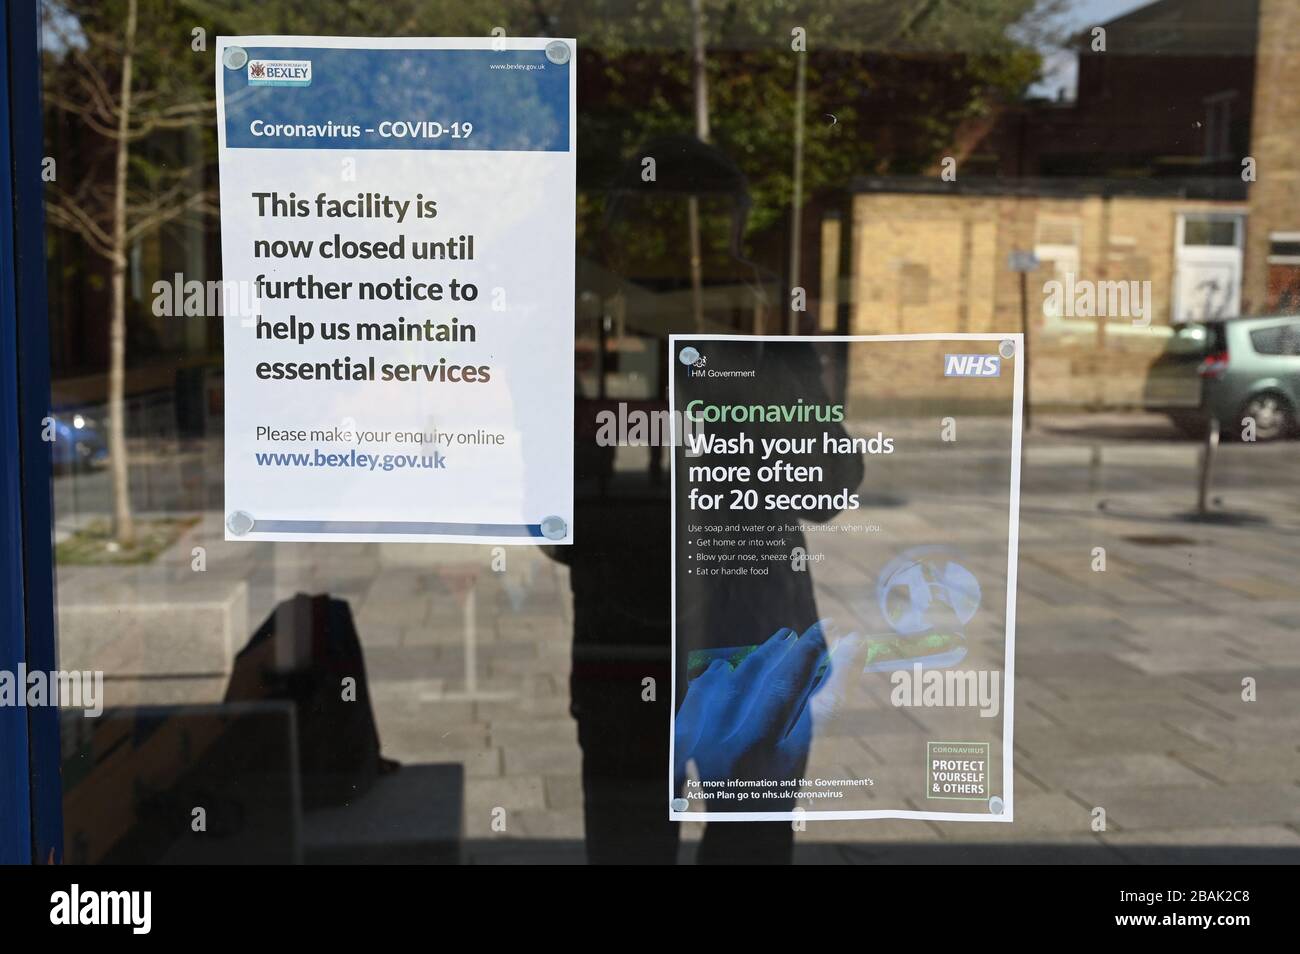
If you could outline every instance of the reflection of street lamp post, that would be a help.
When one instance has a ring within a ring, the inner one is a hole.
[[[1201,452],[1197,510],[1198,515],[1203,516],[1209,514],[1209,497],[1214,463],[1220,441],[1220,425],[1217,417],[1211,414],[1207,422],[1207,430],[1204,447]]]
[[[794,306],[793,289],[801,284],[801,252],[800,239],[802,216],[802,194],[805,102],[806,94],[806,51],[796,51],[796,90],[794,124],[793,186],[791,220],[789,334],[796,335],[799,330],[799,318]]]
[[[1021,269],[1019,275],[1021,321],[1023,338],[1022,351],[1020,357],[1024,370],[1023,401],[1023,426],[1025,430],[1029,430],[1031,423],[1030,377],[1029,356],[1030,323],[1028,309],[1027,270]]]
[[[692,62],[696,136],[703,142],[708,142],[710,137],[710,126],[708,105],[705,43],[702,0],[691,0],[692,34],[693,57]],[[702,247],[700,230],[699,198],[693,194],[688,197],[688,227],[690,235],[690,260],[693,314],[696,332],[704,331],[704,322],[702,288]]]
[[[1031,422],[1031,379],[1029,361],[1030,340],[1031,330],[1028,305],[1028,272],[1038,270],[1041,264],[1033,250],[1013,250],[1009,256],[1008,267],[1010,271],[1018,273],[1020,316],[1023,339],[1021,352],[1016,358],[1022,363],[1024,376],[1023,395],[1023,426],[1027,431]]]
[[[80,457],[80,443],[74,437],[71,471],[71,484],[72,506],[74,532],[80,525],[79,515],[80,511],[77,473],[79,469]]]

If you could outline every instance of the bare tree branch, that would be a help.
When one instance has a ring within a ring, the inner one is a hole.
[[[150,193],[151,197],[135,203],[128,207],[128,217],[134,220],[148,217],[153,215],[159,210],[175,203],[188,191],[186,187],[189,183],[181,181],[160,193]]]
[[[159,209],[138,219],[125,233],[127,244],[134,242],[138,237],[156,229],[169,222],[202,205],[207,198],[203,192],[196,192],[189,195],[183,202]]]
[[[116,105],[116,99],[110,89],[107,81],[93,60],[80,47],[72,46],[72,55],[81,71],[84,78],[88,84],[94,87],[98,100],[104,103],[108,112],[114,112]]]
[[[76,116],[99,135],[112,139],[117,139],[116,121],[110,118],[101,119],[96,111],[81,104],[72,102],[53,90],[47,90],[44,95],[46,103],[59,110]]]
[[[64,200],[60,198],[46,201],[46,211],[48,219],[54,224],[78,235],[92,247],[95,252],[110,261],[114,260],[118,253],[114,250],[110,236],[78,205]]]
[[[75,73],[76,81],[80,87],[89,96],[92,106],[96,111],[106,122],[111,121],[114,114],[115,104],[103,88],[101,83],[97,82],[86,71],[82,70]]]
[[[157,114],[144,119],[131,129],[128,135],[131,140],[142,138],[160,130],[175,130],[198,127],[205,124],[205,116],[200,114],[187,117],[169,118]]]
[[[213,99],[195,102],[177,104],[158,111],[157,115],[170,118],[199,114],[208,117],[215,115],[216,101]]]

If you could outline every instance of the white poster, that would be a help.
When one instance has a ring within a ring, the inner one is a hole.
[[[670,740],[669,817],[681,821],[772,821],[885,818],[990,822],[1012,822],[1015,609],[1024,361],[1019,334],[931,334],[841,337],[673,336],[670,398],[677,438],[673,451],[673,712]]]
[[[398,39],[273,36],[219,38],[217,84],[225,339],[225,519],[227,540],[573,543],[573,450],[575,171],[575,43],[572,39],[478,38]]]

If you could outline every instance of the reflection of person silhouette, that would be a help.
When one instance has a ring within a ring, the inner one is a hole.
[[[235,658],[225,696],[226,702],[286,699],[294,702],[296,741],[302,803],[306,810],[348,804],[364,794],[378,777],[400,769],[399,763],[383,757],[372,707],[362,645],[348,601],[326,595],[309,596],[301,593],[278,604]],[[351,692],[339,691],[351,679]]]
[[[680,826],[668,820],[667,790],[671,640],[670,507],[667,484],[646,471],[614,470],[614,448],[597,446],[588,419],[604,407],[587,402],[579,393],[574,546],[557,549],[557,557],[570,563],[575,623],[570,702],[582,751],[582,773],[587,857],[593,863],[674,863],[677,857]],[[626,215],[627,228],[651,234],[668,201],[683,208],[685,195],[726,194],[741,211],[748,202],[743,177],[720,151],[691,139],[651,144],[635,154],[658,156],[658,178],[649,205]],[[790,861],[793,835],[790,823],[709,824],[698,852],[701,863],[781,863]],[[767,634],[784,625],[808,625],[818,619],[807,574],[790,573],[796,592],[759,586],[749,612],[768,626]],[[658,354],[667,356],[667,332],[696,330],[680,307],[665,305],[663,314],[651,316]],[[620,243],[607,241],[605,266],[616,282],[636,279],[639,270],[614,250]],[[644,190],[638,162],[629,170],[627,191]],[[717,645],[739,644],[738,632],[727,628],[716,633]],[[657,407],[667,410],[665,377],[661,376]],[[653,236],[639,235],[638,247],[654,247]],[[604,379],[587,398],[604,398]],[[743,214],[732,234],[739,236]],[[819,387],[820,374],[808,386]]]

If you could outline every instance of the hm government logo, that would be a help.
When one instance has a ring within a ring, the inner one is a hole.
[[[312,79],[312,65],[310,60],[250,60],[247,66],[247,78],[249,86],[310,86]]]
[[[707,359],[694,346],[686,346],[681,349],[678,356],[679,360],[686,368],[686,377],[704,376],[707,365]]]
[[[944,377],[1000,377],[1000,359],[999,355],[983,354],[945,354],[944,359]]]

